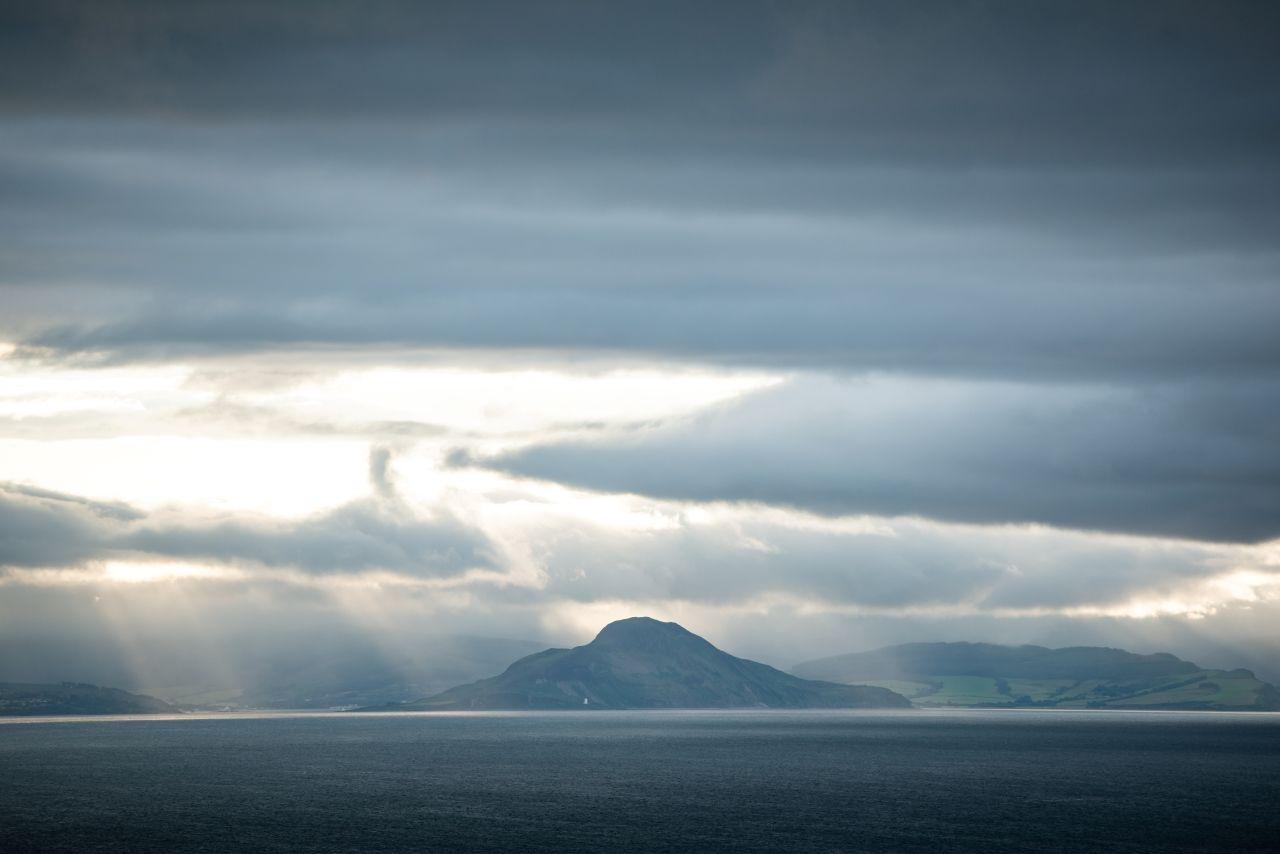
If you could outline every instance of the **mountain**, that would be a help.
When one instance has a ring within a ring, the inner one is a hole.
[[[0,683],[0,716],[33,716],[178,713],[179,709],[154,697],[89,684],[65,682],[57,684]]]
[[[911,706],[907,699],[883,687],[849,686],[798,678],[763,664],[731,656],[678,625],[638,616],[608,624],[591,643],[570,649],[551,649],[517,660],[500,675],[457,687],[420,701],[388,707],[407,710],[717,708],[763,707],[776,708],[895,708]]]
[[[1095,647],[1048,648],[1039,646],[1007,646],[978,643],[915,643],[809,661],[792,669],[800,677],[851,683],[879,685],[906,694],[916,705],[929,706],[1248,710],[1280,710],[1280,692],[1248,670],[1209,670],[1166,653],[1141,655],[1118,649]]]

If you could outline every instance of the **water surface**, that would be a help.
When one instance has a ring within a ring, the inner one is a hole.
[[[867,712],[656,712],[508,714],[274,715],[13,722],[0,726],[0,851],[171,852],[286,851],[778,851],[1096,851],[1243,851],[1280,849],[1280,716],[1191,713],[947,711]]]

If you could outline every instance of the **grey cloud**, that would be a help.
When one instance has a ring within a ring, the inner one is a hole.
[[[581,526],[549,531],[534,540],[548,579],[548,595],[584,602],[615,598],[642,601],[683,601],[714,605],[739,604],[764,595],[782,594],[834,604],[892,607],[933,605],[979,599],[985,589],[998,583],[1005,572],[1000,566],[962,548],[926,537],[846,536],[797,531],[766,524],[738,526],[681,526],[673,530],[627,533]]]
[[[69,505],[101,518],[125,521],[133,521],[143,518],[143,514],[123,502],[100,501],[25,484],[0,482],[0,492],[6,493],[15,498],[21,496],[39,500],[50,506]]]
[[[916,515],[965,523],[1036,522],[1054,526],[1252,543],[1280,536],[1280,391],[1272,382],[1124,387],[1098,386],[1046,386],[882,379],[868,382],[804,379],[653,430],[592,441],[533,446],[489,461],[489,465],[508,472],[604,490],[700,501],[743,501],[794,506],[825,514]]]
[[[1191,261],[1163,275],[1160,263],[1150,270],[1065,270],[1035,275],[1053,281],[1043,290],[1019,287],[1022,276],[1008,273],[979,284],[947,283],[942,266],[962,270],[983,251],[975,246],[971,257],[891,264],[884,277],[906,280],[917,265],[921,280],[938,284],[920,287],[865,281],[861,284],[784,289],[763,285],[741,290],[691,284],[688,288],[482,287],[392,291],[381,305],[362,303],[352,295],[333,295],[322,312],[305,308],[306,298],[293,291],[263,297],[263,314],[213,309],[199,319],[178,308],[176,294],[156,301],[146,313],[109,323],[69,322],[78,312],[25,336],[25,352],[39,355],[103,351],[127,358],[152,358],[330,344],[428,346],[468,348],[569,349],[766,366],[897,370],[932,374],[1041,379],[1155,379],[1197,376],[1264,376],[1280,369],[1280,352],[1271,333],[1280,320],[1280,305],[1250,271],[1236,278],[1220,264]],[[754,273],[744,272],[753,259],[745,257],[743,276],[761,278],[772,260],[761,257]],[[1076,277],[1091,278],[1092,295],[1071,290]],[[47,299],[67,298],[55,287],[46,292]],[[777,282],[788,275],[775,258]],[[248,297],[210,300],[225,305]]]
[[[583,605],[612,602],[662,603],[713,609],[775,602],[816,604],[823,608],[853,609],[872,614],[967,610],[977,613],[1027,613],[1126,606],[1133,601],[1164,601],[1234,568],[1260,566],[1259,554],[1227,545],[1106,538],[1060,530],[945,526],[913,519],[849,529],[812,524],[751,512],[700,522],[679,516],[654,529],[627,529],[559,517],[552,511],[522,531],[506,535],[538,570],[540,582],[530,585],[483,577],[466,585],[470,609],[548,609],[567,603]]]
[[[375,501],[359,501],[300,522],[286,524],[238,520],[189,523],[179,520],[145,524],[113,541],[118,548],[149,554],[236,563],[245,562],[274,567],[291,567],[314,573],[356,573],[374,570],[420,576],[450,576],[475,568],[491,568],[495,561],[486,537],[450,516],[424,518],[388,510]]]
[[[711,525],[683,523],[672,529],[626,532],[582,525],[545,527],[532,536],[532,547],[548,580],[542,595],[582,602],[617,600],[694,603],[705,606],[738,605],[772,595],[831,606],[887,610],[967,607],[977,611],[1113,606],[1133,599],[1167,596],[1181,586],[1221,573],[1232,551],[1196,544],[1154,544],[1104,540],[1067,532],[938,527],[927,523],[897,523],[880,531],[856,533],[793,527],[773,521],[750,519]]]
[[[287,521],[231,515],[216,517],[182,515],[174,511],[148,514],[117,504],[106,504],[31,487],[0,485],[0,568],[53,568],[82,566],[90,561],[130,557],[191,559],[243,565],[294,569],[316,574],[350,574],[378,570],[407,575],[433,577],[457,575],[474,568],[495,568],[498,557],[484,533],[443,509],[429,515],[411,510],[394,494],[386,449],[376,448],[371,455],[371,478],[377,497],[356,501],[301,520]]]
[[[1159,641],[1156,633],[1111,620],[1110,634],[1088,635],[1106,621],[1073,621],[1051,615],[1064,609],[1123,605],[1133,600],[1163,601],[1234,568],[1261,567],[1262,555],[1239,547],[1182,542],[1160,543],[1052,530],[945,526],[905,519],[864,529],[844,529],[771,513],[747,513],[700,521],[676,516],[668,525],[646,530],[621,529],[550,515],[513,534],[541,573],[541,584],[529,586],[476,579],[465,586],[465,606],[441,601],[431,590],[372,593],[386,619],[377,625],[401,624],[411,637],[424,626],[491,633],[493,625],[530,627],[558,609],[622,603],[702,614],[721,640],[774,645],[768,658],[783,666],[819,652],[931,637],[1041,642],[1051,629],[1058,643],[1112,637],[1128,625],[1130,647]],[[103,518],[80,502],[0,494],[0,566],[47,566],[56,559],[71,565],[111,556],[149,556],[289,567],[320,573],[380,568],[411,574],[448,574],[487,557],[456,558],[468,549],[466,534],[417,522],[397,525],[381,501],[359,502],[302,522],[269,524],[241,519],[208,525],[147,516],[136,522]],[[326,595],[295,588],[270,573],[241,579],[190,582],[190,608],[209,614],[205,629],[212,634],[244,633],[238,601],[277,615],[272,621],[306,633],[333,603]],[[54,603],[54,611],[79,614],[68,631],[92,633],[100,616],[82,593],[73,602]],[[107,584],[95,589],[115,609],[159,596]],[[0,599],[0,612],[19,600],[59,598],[60,594],[33,594],[17,572],[9,580],[20,582]],[[29,526],[39,534],[34,551],[10,533]],[[1186,634],[1163,649],[1205,649]],[[162,630],[163,619],[139,615],[141,630]],[[10,623],[8,629],[22,637],[42,634]],[[41,522],[32,505],[56,518]],[[817,615],[794,611],[817,605]],[[403,643],[395,633],[380,642]]]
[[[75,565],[101,555],[113,526],[93,511],[89,502],[82,500],[64,500],[49,496],[19,492],[6,487],[0,490],[0,567],[30,567]]]
[[[1280,18],[1269,4],[1076,4],[1069,15],[1049,4],[513,4],[313,4],[309,6],[119,3],[6,6],[0,159],[3,290],[10,305],[0,333],[62,355],[106,351],[119,359],[338,344],[570,350],[781,365],[1001,376],[1072,378],[1268,375],[1280,368],[1280,301],[1275,296],[1280,67],[1273,49]]]
[[[677,125],[819,154],[856,137],[887,148],[939,150],[930,135],[945,129],[953,148],[1005,158],[1017,152],[1080,156],[1120,151],[1132,162],[1173,155],[1255,156],[1276,139],[1275,114],[1253,109],[1255,101],[1276,104],[1274,41],[1280,18],[1267,2],[1200,4],[1076,3],[1070,10],[1044,3],[618,3],[386,3],[326,2],[309,4],[70,2],[6,5],[4,10],[5,106],[10,111],[41,113],[125,113],[194,118],[331,117],[483,117],[512,121],[549,118],[566,127],[582,122],[629,123],[641,129]]]
[[[1063,531],[948,527],[906,520],[859,531],[793,523],[751,513],[705,523],[677,517],[671,525],[649,530],[619,529],[548,515],[522,534],[508,532],[535,563],[544,580],[534,587],[479,580],[466,587],[478,607],[546,607],[558,602],[650,601],[691,603],[705,607],[737,606],[773,596],[834,606],[890,610],[964,606],[976,611],[1045,609],[1122,604],[1134,598],[1161,598],[1254,558],[1225,546],[1102,539]],[[452,576],[472,568],[507,569],[506,558],[477,530],[450,516],[413,514],[393,496],[358,501],[300,521],[278,521],[241,517],[203,518],[166,513],[102,514],[83,499],[7,490],[0,492],[0,566],[8,569],[74,567],[105,559],[162,558],[291,569],[318,574],[353,574],[376,570],[421,577]],[[249,586],[274,581],[250,575]],[[377,453],[370,462],[376,474],[381,463]]]
[[[383,354],[395,348],[457,348],[450,359],[479,359],[486,348],[574,361],[584,355],[948,377],[936,385],[807,380],[676,424],[634,426],[622,437],[534,448],[493,462],[520,474],[683,499],[774,502],[826,513],[903,513],[986,523],[1009,521],[1246,542],[1278,536],[1280,231],[1280,13],[1274,3],[1011,2],[467,3],[184,3],[54,0],[0,4],[0,334],[23,353],[90,362],[285,350]],[[552,525],[532,536],[547,588],[468,585],[477,613],[456,623],[534,626],[546,608],[631,597],[723,608],[777,592],[874,610],[969,602],[979,609],[1080,606],[1169,591],[1218,570],[1225,553],[1204,544],[1127,544],[1054,532],[946,532],[902,522],[900,538],[822,535],[758,522],[641,533]],[[0,567],[70,566],[114,556],[175,557],[336,573],[378,569],[436,577],[502,563],[482,531],[446,512],[414,514],[395,495],[385,455],[373,456],[371,497],[299,522],[154,513],[21,486],[0,490]],[[799,650],[811,623],[778,615],[723,620],[724,638],[764,656],[791,643],[796,657],[923,636],[1038,641],[1058,625],[865,618],[828,623],[824,648]],[[419,424],[304,424],[223,402],[175,418],[214,417],[273,430],[358,432],[378,442],[459,433]],[[1271,638],[1258,618],[1251,637]]]
[[[391,457],[391,450],[386,447],[376,447],[370,451],[370,480],[376,494],[380,497],[386,499],[392,499],[395,495],[395,487],[392,473],[389,468]]]

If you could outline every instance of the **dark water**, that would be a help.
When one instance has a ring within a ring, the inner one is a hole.
[[[815,712],[603,712],[486,716],[320,716],[0,724],[0,850],[97,852],[368,851],[780,851],[1221,851],[1280,850],[1280,715],[945,712],[865,713]]]

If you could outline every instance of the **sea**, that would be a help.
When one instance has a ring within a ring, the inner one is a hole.
[[[0,724],[0,852],[629,852],[913,852],[917,851],[1042,852],[1280,851],[1280,715],[1158,712],[916,710],[888,712],[754,710],[423,714],[236,714],[96,719],[12,719]]]

